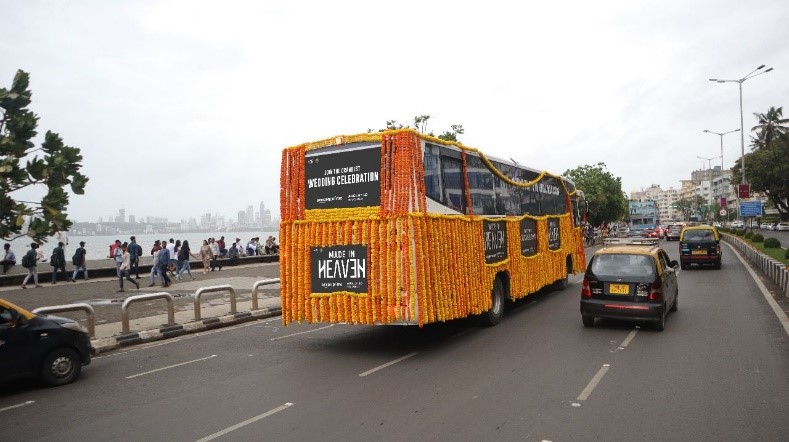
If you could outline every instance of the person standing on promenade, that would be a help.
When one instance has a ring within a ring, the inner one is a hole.
[[[170,238],[168,243],[165,245],[168,250],[170,262],[168,264],[168,269],[170,276],[174,276],[174,274],[176,267],[176,253],[177,251],[175,247],[174,239]]]
[[[138,291],[140,287],[138,283],[130,277],[129,269],[130,267],[130,254],[128,251],[128,246],[125,242],[121,247],[122,251],[122,262],[119,271],[120,271],[119,280],[119,288],[118,292],[124,292],[123,284],[125,279],[134,284]]]
[[[112,257],[114,260],[116,267],[116,274],[119,278],[121,275],[120,268],[123,262],[123,251],[121,247],[121,243],[120,240],[115,240],[116,247],[113,249],[113,253]]]
[[[209,246],[211,250],[212,255],[212,259],[210,265],[211,271],[214,271],[214,267],[218,267],[221,272],[222,266],[218,264],[217,260],[220,255],[220,250],[218,245],[214,238],[209,238]]]
[[[52,255],[50,259],[50,263],[53,268],[51,282],[53,285],[56,284],[57,279],[58,271],[62,272],[63,275],[67,282],[71,282],[71,279],[66,271],[65,266],[66,264],[65,259],[64,244],[63,242],[59,242],[57,247],[53,251]]]
[[[89,280],[88,275],[88,271],[86,267],[86,255],[85,242],[81,240],[80,246],[75,252],[72,261],[75,267],[71,280],[71,282],[75,282],[80,268],[83,272],[85,281]]]
[[[192,257],[198,258],[194,255],[191,252],[188,240],[184,240],[184,241],[177,253],[178,263],[178,269],[176,275],[176,280],[180,280],[181,276],[184,272],[188,273],[191,279],[194,280],[194,278],[190,270],[190,263],[189,258]]]
[[[139,272],[139,260],[142,254],[142,248],[136,241],[136,237],[131,235],[130,240],[131,241],[128,245],[128,250],[130,257],[130,265],[129,272],[130,274],[135,273],[136,275],[136,279],[140,279]]]
[[[37,243],[31,243],[31,248],[25,255],[22,260],[22,265],[29,271],[23,282],[21,289],[27,289],[26,285],[29,279],[32,277],[36,287],[42,287],[39,283],[38,278],[37,263],[40,261],[44,262],[43,253],[40,251]]]
[[[155,286],[155,279],[158,274],[158,256],[161,250],[161,247],[159,247],[159,241],[157,240],[154,245],[151,252],[153,259],[153,263],[151,267],[150,275],[151,283],[149,284],[149,288]]]
[[[200,254],[204,269],[204,274],[207,274],[209,270],[209,261],[212,257],[212,253],[207,240],[203,240],[203,243],[200,249]]]
[[[168,275],[168,268],[170,261],[170,257],[168,248],[164,247],[159,252],[158,259],[157,263],[159,268],[159,272],[162,279],[162,287],[168,287],[171,285],[171,281]]]
[[[219,251],[219,257],[223,257],[228,253],[224,239],[224,236],[221,236],[219,240],[216,241]]]
[[[10,250],[10,244],[5,242],[4,246],[4,258],[0,263],[3,267],[2,272],[5,275],[10,268],[16,264],[16,258],[14,252]]]

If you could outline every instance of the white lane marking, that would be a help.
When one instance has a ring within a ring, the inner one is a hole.
[[[395,364],[412,357],[418,354],[418,352],[414,352],[409,354],[389,362],[369,370],[359,374],[360,377],[364,377],[375,372]]]
[[[3,412],[22,407],[35,403],[36,402],[31,400],[23,403],[10,406],[4,408],[0,408],[0,413]]]
[[[627,347],[629,344],[634,338],[638,331],[638,329],[633,329],[628,335],[623,342],[619,345],[619,349],[623,349]]]
[[[789,335],[789,318],[773,298],[758,276],[755,272],[734,247],[729,244],[724,242],[731,251],[735,254],[754,280],[761,292],[782,325],[787,335]]]
[[[269,340],[273,341],[277,340],[291,337],[304,334],[310,333],[324,329],[329,328],[334,326],[336,324],[331,324],[326,326],[311,330],[295,333],[283,336],[272,338]]]
[[[269,411],[244,421],[198,440],[195,442],[207,442],[217,438],[250,424],[284,410],[294,405],[295,404],[289,402]]]
[[[211,359],[216,357],[218,355],[211,355],[211,356],[184,362],[164,367],[145,372],[125,377],[126,379],[130,379],[158,372],[165,370],[182,366],[189,364],[203,361]]]
[[[578,401],[586,401],[593,391],[602,379],[610,367],[610,364],[604,364],[593,377],[588,384],[577,398]]]

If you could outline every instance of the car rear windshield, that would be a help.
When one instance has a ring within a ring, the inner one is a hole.
[[[624,254],[602,254],[594,257],[591,264],[591,272],[599,278],[636,276],[641,277],[654,277],[655,273],[655,267],[653,257],[648,255]]]
[[[683,236],[684,241],[708,241],[715,240],[713,232],[710,230],[689,230],[685,232],[684,237]]]

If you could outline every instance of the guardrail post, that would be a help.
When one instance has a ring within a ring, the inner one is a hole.
[[[194,308],[195,320],[201,320],[201,296],[205,293],[227,291],[231,294],[231,314],[236,314],[236,293],[234,288],[230,285],[219,285],[221,286],[200,287],[195,293]]]
[[[125,299],[121,306],[122,316],[122,333],[130,333],[128,308],[132,303],[144,300],[159,299],[166,299],[168,307],[168,325],[175,325],[174,312],[174,297],[170,294],[166,292],[157,292],[157,293],[134,295]]]
[[[87,320],[89,335],[91,338],[95,337],[95,311],[91,305],[84,303],[76,303],[72,304],[52,306],[38,308],[32,311],[32,313],[40,314],[64,312],[77,311],[85,311],[87,314]]]
[[[260,286],[267,285],[275,284],[280,282],[280,278],[274,278],[272,279],[256,281],[253,285],[252,290],[252,309],[257,311],[258,307],[258,289]]]

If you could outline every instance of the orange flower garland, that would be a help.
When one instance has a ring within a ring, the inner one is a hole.
[[[426,212],[426,196],[420,140],[455,146],[461,150],[464,171],[467,150],[478,153],[488,168],[501,179],[511,184],[526,187],[535,184],[538,180],[527,183],[512,181],[495,168],[481,153],[472,148],[427,137],[409,129],[382,133],[340,136],[283,150],[281,172],[281,250],[280,261],[283,322],[343,322],[357,324],[383,324],[403,321],[421,325],[480,314],[490,308],[492,283],[497,273],[506,272],[510,278],[510,298],[515,299],[526,296],[564,276],[566,256],[572,257],[572,272],[584,271],[585,259],[581,231],[573,226],[570,214],[537,217],[529,216],[497,218],[506,224],[509,241],[506,259],[492,265],[485,265],[482,225],[483,217],[475,216],[430,214]],[[305,157],[308,150],[361,141],[381,143],[381,205],[343,209],[305,209]],[[339,291],[328,294],[311,292],[311,247],[358,244],[367,246],[367,270],[368,292],[363,294]],[[548,250],[546,241],[540,241],[536,256],[522,257],[520,250],[520,221],[526,217],[536,220],[538,238],[547,237],[547,218],[559,218],[561,246],[557,251]],[[566,205],[570,209],[570,194],[565,187]]]

